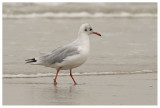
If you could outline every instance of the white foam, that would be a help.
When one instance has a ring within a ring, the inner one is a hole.
[[[99,12],[95,13],[91,14],[93,13],[84,12],[72,13],[68,13],[63,12],[59,13],[40,13],[24,14],[5,14],[4,13],[3,18],[17,18],[15,19],[20,18],[102,18],[117,17],[131,17],[135,18],[140,17],[157,17],[157,15],[156,14],[148,13],[139,13],[139,14],[137,13],[135,14],[123,12],[119,13],[103,13]]]
[[[157,71],[149,70],[140,70],[142,71],[127,72],[85,72],[73,73],[74,76],[84,76],[99,75],[112,75],[127,74],[135,74],[150,73],[154,73]],[[45,77],[52,77],[56,75],[53,73],[38,73],[36,74],[5,74],[4,73],[3,78],[30,78]],[[70,74],[68,73],[60,73],[59,76],[67,76]]]

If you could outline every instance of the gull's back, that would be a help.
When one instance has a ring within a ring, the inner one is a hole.
[[[37,63],[34,64],[36,64],[48,66],[53,65],[57,63],[60,63],[64,61],[64,59],[65,59],[70,56],[76,55],[80,53],[80,51],[78,51],[78,47],[76,45],[72,44],[69,44],[61,47],[59,47],[55,49],[51,52],[40,57],[36,58],[37,59]]]

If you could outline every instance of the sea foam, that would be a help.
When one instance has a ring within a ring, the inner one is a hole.
[[[85,76],[100,75],[114,75],[129,74],[137,74],[152,73],[156,73],[156,71],[150,70],[143,70],[139,71],[127,72],[85,72],[73,73],[74,76]],[[38,73],[36,74],[5,74],[4,73],[3,78],[30,78],[45,77],[53,77],[57,74],[51,73]],[[59,73],[59,76],[69,76],[69,73]]]
[[[119,13],[104,13],[98,12],[94,13],[82,12],[65,13],[67,12],[54,13],[48,12],[46,13],[38,13],[22,14],[3,14],[3,18],[19,19],[24,18],[117,18],[115,17],[120,18],[134,18],[149,17],[157,17],[157,15],[152,13],[134,13],[136,14],[123,12]]]

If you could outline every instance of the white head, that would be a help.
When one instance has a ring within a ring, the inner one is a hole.
[[[101,36],[101,34],[93,31],[93,30],[90,24],[86,23],[84,24],[82,24],[79,30],[79,34],[88,34],[86,35],[95,34]]]

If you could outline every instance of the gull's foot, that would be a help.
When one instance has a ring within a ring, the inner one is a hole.
[[[57,83],[56,80],[54,80],[54,84],[56,87]]]
[[[55,87],[57,84],[57,82],[54,82]]]

